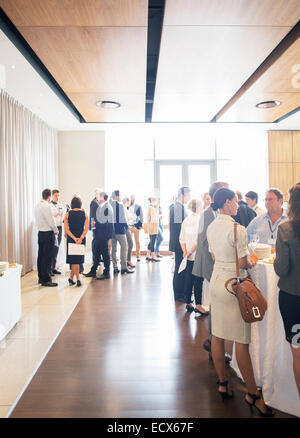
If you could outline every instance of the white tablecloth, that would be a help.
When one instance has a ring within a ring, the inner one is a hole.
[[[22,308],[21,310],[21,285],[20,276],[21,278],[22,265],[17,265],[16,267],[10,268],[4,272],[4,276],[0,277],[0,341],[4,338],[19,320],[21,317]]]
[[[255,283],[265,296],[268,302],[268,309],[264,317],[263,321],[251,324],[251,339],[250,350],[256,381],[258,386],[262,387],[265,403],[284,412],[294,415],[300,416],[300,401],[294,377],[292,355],[289,344],[285,339],[285,333],[278,303],[278,296],[279,290],[277,285],[278,279],[272,264],[267,264],[259,261],[256,267],[250,272]],[[239,376],[241,377],[236,360],[235,351],[234,351],[231,365]]]

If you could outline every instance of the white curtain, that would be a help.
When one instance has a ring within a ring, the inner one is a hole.
[[[23,274],[31,270],[36,266],[37,244],[37,232],[34,225],[34,208],[41,198],[42,190],[46,188],[56,188],[58,163],[57,162],[57,132],[24,107],[2,90],[0,94],[0,234],[0,260],[19,263],[23,265]]]

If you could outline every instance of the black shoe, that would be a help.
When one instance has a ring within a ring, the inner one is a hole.
[[[56,270],[55,268],[52,272],[54,273],[52,274],[61,275],[61,272]]]
[[[135,265],[131,264],[127,262],[127,267],[131,269],[135,268]]]
[[[52,271],[50,274],[51,277],[54,277],[55,275]]]
[[[152,261],[152,258],[148,257],[146,257],[146,261]]]
[[[137,262],[140,262],[142,260],[139,258],[137,258]]]
[[[54,287],[58,286],[58,284],[50,281],[43,283],[41,283],[42,286],[49,287]]]
[[[226,381],[222,382],[218,381],[217,384],[222,387],[226,387],[226,391],[224,392],[223,392],[219,390],[218,391],[222,399],[222,401],[223,403],[225,399],[232,399],[234,395],[234,393],[232,390],[230,395],[228,392],[228,381]]]
[[[126,269],[122,269],[121,271],[121,275],[126,274],[131,274],[135,272],[135,271],[130,270]]]
[[[77,287],[83,286],[82,285],[82,284],[80,280],[77,280]]]
[[[85,274],[84,272],[83,274],[85,277],[89,277],[96,278],[96,273],[95,273],[91,271]]]
[[[153,259],[150,261],[156,262],[160,262],[160,260],[155,258],[151,258]]]
[[[191,313],[192,312],[196,309],[190,304],[187,304],[186,306],[186,310]]]
[[[121,271],[117,268],[114,268],[113,273],[115,274],[119,274],[120,272]]]
[[[272,417],[276,414],[275,413],[270,407],[266,405],[266,412],[261,411],[256,405],[256,401],[262,398],[261,395],[251,394],[248,391],[247,395],[252,398],[252,402],[250,402],[245,398],[246,403],[248,404],[252,415],[253,413],[253,407],[255,407],[261,417]]]
[[[70,278],[69,277],[68,281],[70,285],[75,285],[76,283]]]
[[[108,274],[103,274],[95,279],[99,280],[110,279],[110,275],[109,274],[107,275]]]

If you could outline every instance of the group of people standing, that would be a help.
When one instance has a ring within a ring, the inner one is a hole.
[[[255,253],[249,254],[248,244],[251,240],[253,233],[258,236],[259,242],[268,244],[277,249],[274,268],[279,277],[279,306],[285,329],[287,341],[291,344],[295,380],[300,396],[300,345],[295,343],[295,328],[300,326],[300,272],[298,268],[300,261],[300,182],[290,189],[290,197],[287,216],[283,209],[283,194],[279,189],[271,188],[266,192],[265,205],[266,211],[257,208],[257,194],[252,191],[247,193],[245,203],[240,193],[233,192],[225,182],[216,182],[210,187],[209,194],[212,202],[200,215],[197,209],[197,199],[190,203],[190,190],[187,186],[179,189],[177,200],[170,209],[170,250],[175,253],[175,268],[173,280],[174,297],[176,301],[185,303],[187,311],[208,315],[201,305],[202,285],[204,280],[209,281],[210,300],[209,325],[210,337],[204,344],[204,348],[210,353],[218,375],[218,390],[223,401],[234,396],[225,372],[226,355],[225,350],[225,340],[235,342],[237,362],[248,391],[245,397],[245,401],[251,409],[256,408],[260,416],[269,417],[274,415],[273,410],[264,403],[263,397],[256,385],[249,349],[251,338],[250,324],[243,322],[237,299],[226,291],[225,282],[230,278],[236,276],[236,248],[241,278],[248,277],[247,269],[253,268],[259,259]],[[193,210],[193,216],[187,216],[186,203]],[[238,221],[236,243],[234,236],[234,223]],[[184,257],[187,262],[185,270],[180,269]],[[195,308],[191,302],[192,288],[195,296]]]

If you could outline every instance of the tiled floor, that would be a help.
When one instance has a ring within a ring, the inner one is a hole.
[[[89,279],[82,277],[82,287],[70,287],[67,282],[68,274],[57,276],[54,281],[58,281],[58,288],[45,288],[38,285],[36,272],[31,272],[23,277],[21,282],[22,290],[22,316],[20,321],[0,344],[0,418],[7,417],[44,358],[62,328],[68,319],[90,283]]]

